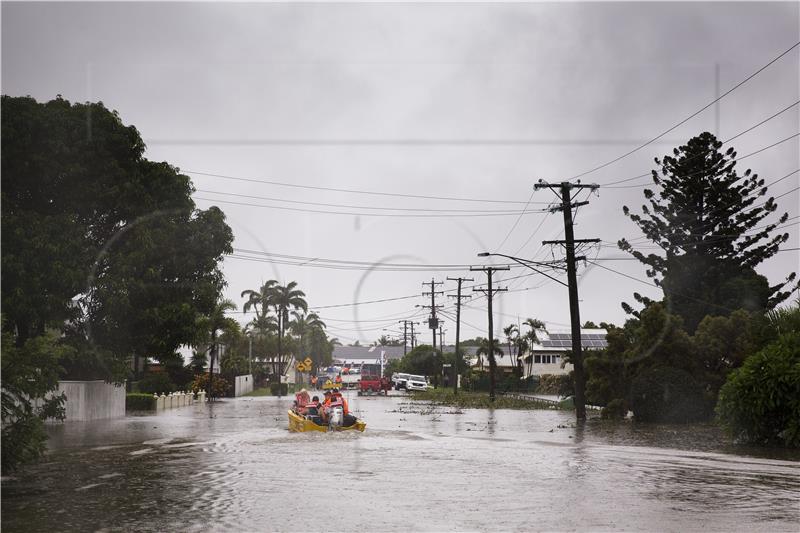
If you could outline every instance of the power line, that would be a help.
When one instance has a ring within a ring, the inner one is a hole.
[[[287,187],[334,192],[380,196],[409,198],[433,200],[456,201],[487,203],[514,204],[520,205],[526,203],[521,201],[495,199],[460,197],[441,196],[412,194],[404,193],[394,193],[379,191],[373,191],[317,186],[306,185],[251,178],[245,178],[221,174],[188,170],[181,170],[185,173],[231,180],[264,184]]]
[[[399,271],[463,270],[470,268],[471,264],[427,264],[374,262],[306,257],[274,253],[248,249],[234,248],[235,253],[227,256],[239,259],[249,259],[257,261],[295,266],[305,266],[343,270]],[[255,255],[259,257],[252,257],[237,255],[237,253]],[[554,263],[548,268],[558,268],[558,263]]]
[[[342,204],[294,200],[263,196],[245,194],[241,194],[201,189],[196,189],[196,192],[208,194],[217,194],[242,198],[273,201],[297,204],[327,207],[359,209],[383,211],[429,212],[458,213],[490,213],[523,214],[527,209],[527,203],[523,210],[493,210],[471,209],[447,209],[425,208],[411,208]],[[537,202],[546,206],[547,202]]]
[[[792,139],[800,136],[800,132],[799,132],[767,146],[737,158],[736,161],[740,161],[779,145]],[[651,183],[644,183],[624,186],[616,185],[605,185],[604,188],[613,189],[638,188],[651,185]],[[615,182],[610,183],[622,183],[642,178],[651,177],[652,173],[643,174]],[[706,172],[704,169],[699,171],[687,174],[686,177],[694,176]]]
[[[532,201],[535,190],[532,190],[528,200],[523,209],[523,212],[521,212],[508,232],[500,244],[497,248],[499,252],[521,220],[524,213],[528,206]]]
[[[706,105],[650,140],[623,154],[607,162],[573,176],[569,180],[573,180],[589,174],[606,167],[623,159],[649,145],[687,122],[719,101],[756,76],[800,45],[799,41],[786,50],[730,89]]]
[[[739,137],[757,128],[767,122],[773,119],[792,108],[800,103],[800,99],[791,104],[767,118],[739,133],[729,138],[722,143],[726,144]]]
[[[214,203],[220,203],[250,207],[273,209],[288,211],[337,215],[360,216],[385,217],[416,218],[433,218],[474,217],[513,216],[521,213],[526,214],[543,213],[547,210],[514,211],[489,213],[475,213],[465,214],[461,213],[443,214],[413,214],[391,213],[372,213],[320,210],[271,205],[257,204],[227,200],[216,199],[194,196],[194,200],[202,200]]]
[[[775,118],[800,103],[800,100],[798,100],[776,113],[754,125],[731,137],[723,141],[722,146]],[[629,178],[610,182],[601,185],[605,187],[627,182],[644,177],[648,177],[652,174],[647,173]],[[687,159],[686,162],[698,157],[702,154],[698,154]],[[739,159],[742,159],[754,154],[750,154],[744,157]]]

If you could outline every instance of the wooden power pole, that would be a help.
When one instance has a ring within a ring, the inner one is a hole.
[[[488,332],[489,336],[488,340],[490,373],[490,390],[489,395],[491,403],[495,400],[496,368],[496,362],[494,354],[494,343],[492,302],[494,293],[499,292],[507,291],[507,288],[493,288],[492,281],[492,276],[494,272],[504,270],[510,270],[510,266],[494,267],[470,267],[470,271],[482,271],[487,273],[488,285],[486,289],[473,288],[473,292],[482,292],[487,295],[488,307]]]
[[[445,294],[441,291],[436,291],[434,286],[443,284],[443,282],[435,282],[433,277],[430,282],[424,282],[423,285],[430,285],[431,289],[430,292],[423,292],[422,295],[431,297],[431,302],[430,306],[422,306],[420,307],[430,308],[431,314],[427,324],[432,331],[433,339],[433,349],[436,350],[436,331],[439,327],[438,317],[436,315],[436,310],[443,306],[437,306],[435,302],[435,296]]]
[[[454,380],[453,385],[454,395],[457,395],[458,389],[458,384],[459,370],[458,366],[460,358],[460,317],[461,303],[462,299],[466,299],[472,297],[469,295],[462,296],[462,281],[475,281],[471,278],[448,278],[446,279],[453,281],[457,281],[457,294],[447,296],[456,298],[456,327],[454,367]]]
[[[588,205],[587,201],[573,203],[572,191],[586,189],[596,190],[599,186],[595,184],[585,185],[578,183],[563,182],[559,184],[551,184],[541,181],[534,185],[535,190],[547,188],[560,197],[561,205],[553,208],[553,212],[559,210],[563,212],[565,231],[565,239],[556,241],[543,241],[543,244],[559,244],[565,246],[566,255],[571,325],[572,353],[572,361],[574,369],[576,418],[583,421],[586,417],[585,396],[585,379],[583,365],[578,292],[576,270],[576,261],[583,258],[576,258],[576,244],[593,243],[599,242],[599,239],[575,239],[573,228],[574,223],[572,209],[584,205]]]

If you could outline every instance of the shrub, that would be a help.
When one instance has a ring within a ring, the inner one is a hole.
[[[602,409],[601,414],[602,419],[620,419],[625,417],[627,413],[627,409],[625,407],[625,402],[621,399],[613,399]]]
[[[711,412],[711,408],[702,388],[687,371],[664,366],[645,369],[632,381],[630,405],[635,417],[639,421],[685,423],[698,421],[708,418]]]
[[[274,382],[269,385],[271,395],[275,396],[279,395],[279,390],[282,396],[288,395],[288,383],[280,383]]]
[[[720,423],[740,442],[761,444],[781,444],[792,447],[800,447],[800,333],[792,332],[780,336],[778,340],[746,359],[742,367],[732,372],[720,391],[717,409]]]
[[[22,463],[35,460],[45,452],[47,437],[43,421],[48,418],[64,419],[64,395],[57,393],[59,373],[58,359],[71,353],[71,349],[62,345],[56,335],[50,333],[28,339],[21,348],[3,323],[1,346],[0,369],[2,376],[2,391],[0,402],[2,409],[2,451],[0,455],[3,474],[13,471]]]
[[[213,389],[211,392],[211,398],[224,397],[230,388],[230,384],[223,377],[215,375],[213,381]],[[204,373],[196,375],[191,385],[191,389],[194,393],[198,393],[200,391],[206,391],[208,383],[208,373]]]
[[[137,411],[156,410],[156,401],[153,394],[139,393],[128,393],[126,396],[126,411]]]
[[[574,394],[574,390],[571,374],[558,375],[552,374],[545,374],[540,376],[539,377],[536,392],[540,394],[546,394],[563,396],[564,397],[569,396]]]
[[[140,393],[159,394],[168,394],[177,390],[175,385],[171,380],[169,376],[166,372],[152,372],[144,376],[138,383],[138,389]]]

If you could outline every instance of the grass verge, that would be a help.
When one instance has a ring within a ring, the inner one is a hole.
[[[272,396],[271,390],[268,387],[264,388],[258,388],[242,396],[250,397],[265,396]]]
[[[454,406],[460,408],[490,408],[527,410],[536,409],[556,409],[556,407],[547,402],[514,398],[498,395],[494,402],[490,402],[488,393],[460,391],[457,396],[449,389],[430,389],[426,391],[413,391],[413,399],[428,401],[436,405]]]

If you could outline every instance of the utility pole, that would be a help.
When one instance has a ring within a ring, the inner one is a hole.
[[[494,293],[507,291],[507,288],[493,288],[492,281],[492,276],[494,272],[504,270],[510,270],[509,266],[501,267],[470,267],[470,271],[481,271],[486,272],[488,280],[488,287],[484,289],[473,288],[473,292],[482,292],[487,295],[488,307],[488,331],[489,335],[488,340],[490,372],[490,402],[495,401],[496,367],[496,362],[494,354],[493,312],[492,311],[492,301]]]
[[[398,322],[403,324],[404,328],[403,331],[403,335],[404,355],[408,354],[407,353],[408,343],[408,326],[411,322],[412,331],[413,333],[413,322],[408,320],[402,320]],[[412,348],[413,350],[413,345]]]
[[[596,190],[600,186],[596,184],[586,185],[578,183],[563,182],[559,184],[550,184],[541,180],[533,186],[535,190],[548,188],[561,198],[561,205],[552,209],[552,211],[563,211],[565,231],[565,240],[551,241],[543,241],[543,244],[560,244],[565,246],[567,267],[572,345],[572,360],[574,369],[575,387],[575,404],[577,420],[585,420],[586,416],[585,399],[585,379],[583,366],[578,293],[576,270],[576,261],[585,257],[576,257],[576,244],[597,243],[600,239],[574,239],[574,231],[573,208],[588,204],[588,201],[573,202],[572,191],[586,189]]]
[[[423,282],[423,285],[430,285],[430,292],[423,292],[422,295],[425,296],[431,295],[431,302],[430,306],[420,306],[431,309],[431,315],[428,321],[428,327],[432,330],[433,342],[433,349],[436,350],[436,331],[439,326],[438,319],[435,311],[443,306],[437,306],[435,302],[435,296],[444,294],[443,291],[436,291],[434,286],[443,284],[443,282],[435,282],[433,277],[430,282]]]
[[[248,335],[249,341],[249,372],[252,377],[252,335]]]
[[[462,299],[470,298],[470,295],[462,296],[461,290],[463,281],[475,281],[471,278],[446,278],[451,281],[457,281],[457,294],[447,296],[456,298],[456,329],[454,367],[454,384],[453,382],[454,395],[457,395],[458,389],[458,382],[459,372],[458,365],[460,358],[460,317],[461,303]]]

